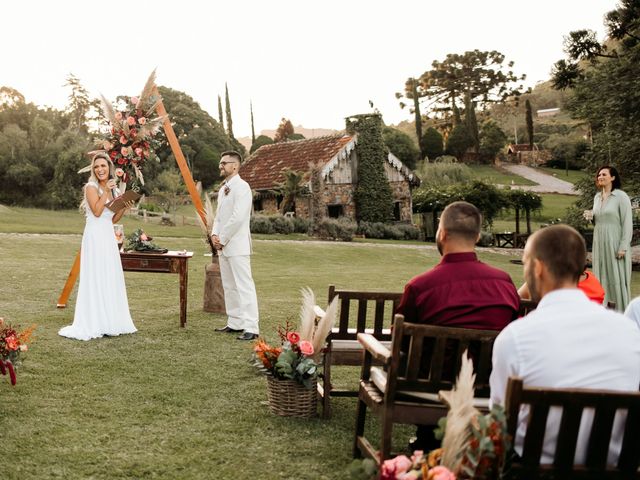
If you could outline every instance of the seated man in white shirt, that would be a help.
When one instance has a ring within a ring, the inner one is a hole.
[[[593,302],[576,286],[584,267],[586,252],[584,240],[577,231],[567,225],[555,225],[541,229],[529,238],[523,254],[524,276],[531,292],[532,299],[539,302],[537,308],[526,316],[509,324],[496,339],[493,352],[493,366],[490,382],[492,403],[504,405],[507,381],[510,376],[522,376],[525,386],[568,388],[586,388],[631,391],[638,391],[640,383],[640,330],[632,320]],[[541,463],[552,463],[561,412],[551,410],[549,417]],[[515,441],[515,451],[522,454],[523,437],[526,430],[527,412],[522,409]],[[622,439],[619,427],[613,434],[610,446],[608,463],[616,463]],[[575,464],[585,463],[587,435],[582,429],[576,449]]]

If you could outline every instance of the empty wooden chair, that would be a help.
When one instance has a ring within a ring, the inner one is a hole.
[[[640,392],[625,392],[605,390],[525,387],[521,378],[511,377],[508,382],[506,397],[506,409],[509,434],[514,438],[518,427],[518,417],[521,407],[528,407],[528,420],[521,456],[515,456],[505,470],[504,478],[521,479],[555,478],[560,479],[639,479],[640,445]],[[552,414],[561,415],[552,464],[541,464],[548,416],[554,407],[561,408],[561,412]],[[610,440],[615,429],[623,428],[622,446],[616,465],[607,465],[607,458],[610,452]],[[574,465],[574,459],[581,440],[586,441],[586,460],[584,464]],[[582,422],[582,431],[579,437]]]
[[[388,344],[391,338],[391,332],[390,327],[393,321],[393,316],[402,296],[400,292],[387,292],[361,291],[336,289],[334,285],[330,285],[328,293],[328,304],[337,296],[339,298],[338,323],[328,336],[322,363],[323,369],[323,375],[318,383],[318,391],[322,402],[324,419],[331,415],[331,406],[330,401],[332,396],[357,396],[357,381],[354,377],[354,389],[334,389],[331,384],[331,367],[335,365],[346,366],[361,366],[363,349],[357,340],[357,333],[370,333],[376,338]]]
[[[447,406],[439,400],[438,391],[452,389],[461,364],[462,353],[468,349],[473,359],[476,376],[475,384],[477,401],[476,407],[483,410],[488,409],[489,384],[493,343],[499,332],[493,331],[445,327],[405,322],[402,315],[395,315],[391,349],[385,347],[371,335],[359,334],[358,339],[365,348],[360,384],[353,457],[368,456],[380,464],[391,455],[392,430],[394,423],[428,425],[435,425],[447,412]],[[365,422],[368,409],[381,419],[380,449],[375,449],[365,435]],[[383,367],[374,366],[374,361],[378,361]]]

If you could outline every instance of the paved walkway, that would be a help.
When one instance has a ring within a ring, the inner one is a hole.
[[[510,172],[523,177],[534,182],[538,183],[538,185],[532,186],[518,186],[518,188],[539,193],[556,193],[572,195],[579,195],[579,192],[575,190],[572,183],[562,180],[533,168],[524,165],[502,164],[502,167]]]

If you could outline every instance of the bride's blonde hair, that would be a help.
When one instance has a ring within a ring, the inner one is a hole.
[[[87,183],[92,182],[98,184],[100,183],[95,175],[94,165],[95,167],[95,162],[99,159],[103,159],[107,161],[109,168],[109,178],[115,178],[115,168],[113,163],[109,155],[105,152],[98,152],[92,157],[90,167],[90,176]],[[87,202],[86,199],[86,188],[87,184],[85,184],[83,188],[83,199],[79,207],[80,212],[83,213],[86,211]]]

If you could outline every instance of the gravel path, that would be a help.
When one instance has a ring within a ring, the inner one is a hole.
[[[524,165],[502,164],[502,167],[510,172],[535,182],[539,185],[531,186],[518,186],[519,189],[533,191],[539,193],[556,193],[572,195],[577,195],[580,193],[575,190],[572,183],[562,180],[533,168]]]

